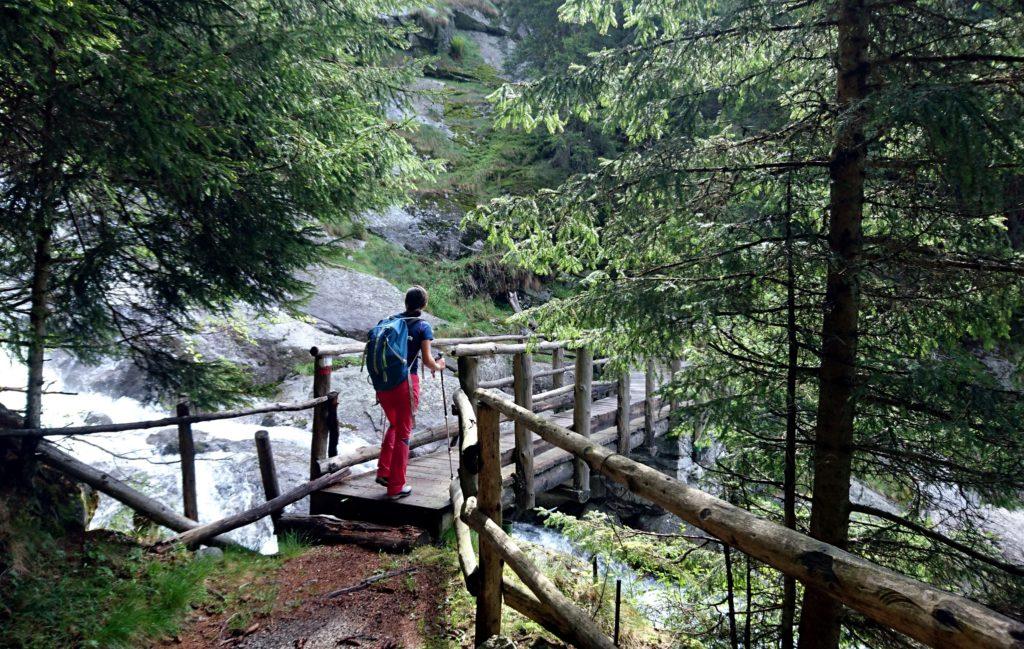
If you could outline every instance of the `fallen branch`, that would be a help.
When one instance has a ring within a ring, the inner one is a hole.
[[[176,544],[195,545],[203,542],[207,539],[255,522],[314,492],[339,483],[350,475],[350,470],[346,468],[310,481],[262,504],[251,509],[187,531],[158,544],[155,548],[158,552],[164,551]]]
[[[324,598],[333,598],[342,595],[367,589],[372,585],[380,581],[404,574],[413,573],[417,570],[414,566],[404,568],[390,571],[367,578],[357,584],[334,591],[325,595]]]
[[[370,549],[391,552],[407,552],[430,541],[429,537],[424,530],[409,525],[398,527],[380,525],[359,521],[342,520],[330,515],[297,515],[285,514],[278,520],[277,528],[279,533],[293,533],[305,540],[319,544],[351,544]]]

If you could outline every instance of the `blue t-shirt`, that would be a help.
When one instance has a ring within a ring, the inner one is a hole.
[[[431,325],[426,320],[420,318],[407,320],[410,338],[407,350],[407,363],[410,363],[410,374],[415,374],[418,372],[419,362],[418,356],[421,352],[422,342],[425,340],[433,340],[434,338]],[[402,312],[395,317],[415,318],[416,317]]]

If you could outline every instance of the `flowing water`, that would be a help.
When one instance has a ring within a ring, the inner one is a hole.
[[[253,438],[256,430],[265,429],[270,433],[282,491],[308,479],[310,433],[308,428],[287,425],[263,426],[257,417],[194,424],[193,430],[197,448],[196,465],[198,506],[200,522],[209,522],[256,505],[264,500],[260,482]],[[74,437],[51,437],[51,441],[81,461],[106,471],[150,496],[179,510],[181,506],[181,480],[176,427],[116,433],[104,433]],[[46,394],[43,398],[43,425],[47,427],[75,426],[109,420],[115,423],[157,419],[171,416],[168,411],[126,397],[116,398],[97,392],[81,391],[74,395]],[[115,500],[101,494],[98,508],[90,523],[90,528],[128,529],[132,523],[132,512]],[[264,553],[274,553],[277,545],[267,519],[231,532],[229,536],[241,544]],[[4,354],[0,359],[0,386],[24,385],[25,367]],[[65,391],[65,381],[58,371],[48,364],[45,378],[48,392]],[[366,444],[361,438],[342,430],[338,451],[345,452]],[[0,394],[0,399],[9,408],[23,408],[24,394],[7,391]],[[99,374],[110,368],[99,365],[94,371]],[[306,504],[298,503],[292,507],[303,508]]]

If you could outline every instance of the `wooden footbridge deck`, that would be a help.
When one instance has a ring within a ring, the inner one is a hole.
[[[375,471],[367,471],[337,485],[325,489],[311,496],[311,511],[340,517],[377,523],[398,523],[418,525],[437,537],[452,525],[452,509],[450,493],[451,467],[457,472],[459,467],[459,448],[454,448],[449,451],[443,441],[439,449],[410,459],[407,482],[413,489],[411,496],[395,501],[389,500],[383,487],[375,482]],[[538,437],[533,439],[534,471],[534,493],[544,493],[573,479],[573,456]],[[603,446],[617,446],[619,436],[617,421],[619,396],[617,392],[592,402],[590,412],[591,440]],[[646,393],[644,373],[631,373],[628,394],[630,449],[640,446],[644,439]],[[511,425],[506,425],[500,438],[504,506],[511,506],[515,499],[515,434]],[[569,429],[574,429],[574,413],[572,409],[559,412],[549,409],[541,414],[550,422]],[[458,428],[453,420],[452,433],[457,436]],[[660,409],[655,415],[656,420],[665,415]]]

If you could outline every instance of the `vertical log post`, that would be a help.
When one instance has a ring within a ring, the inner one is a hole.
[[[274,460],[268,431],[260,430],[255,433],[255,442],[261,479],[266,501],[270,501],[280,495],[280,489],[277,476],[276,465]],[[271,512],[271,518],[275,533],[278,529],[278,523],[281,511]]]
[[[482,404],[477,406],[478,430],[481,458],[481,468],[479,476],[478,505],[480,512],[500,526],[502,521],[501,508],[501,496],[502,486],[500,440],[500,412]],[[502,584],[503,562],[497,550],[482,539],[479,547],[481,584],[477,600],[475,635],[475,645],[479,646],[492,636],[501,635]]]
[[[591,430],[591,414],[593,371],[593,356],[591,350],[580,348],[576,352],[574,396],[574,432],[589,438]],[[584,460],[575,457],[573,468],[573,486],[583,500],[589,497],[590,469]]]
[[[198,522],[197,488],[195,466],[195,449],[193,435],[190,423],[178,423],[178,431],[179,451],[181,462],[183,506],[183,512],[186,517]],[[179,395],[179,400],[176,407],[176,416],[181,417],[188,417],[190,413],[190,404],[187,395]]]
[[[552,350],[552,355],[551,366],[552,370],[561,369],[564,365],[564,349],[560,347]],[[560,372],[552,375],[552,389],[563,387],[565,384],[565,373]]]
[[[326,415],[326,423],[328,435],[328,448],[327,453],[328,457],[333,457],[338,455],[339,430],[338,409],[338,391],[331,391],[328,396]]]
[[[630,373],[628,368],[620,373],[617,382],[617,408],[616,415],[617,437],[617,451],[620,455],[628,456],[630,449],[630,420],[631,402]]]
[[[656,454],[655,435],[656,420],[655,407],[655,399],[654,394],[657,389],[657,368],[654,359],[648,359],[645,374],[645,394],[644,411],[645,425],[644,444],[648,452],[652,456]]]
[[[458,376],[461,388],[469,400],[475,410],[477,402],[473,394],[479,385],[478,368],[478,357],[464,356],[457,359]],[[463,493],[466,498],[477,495],[477,475],[469,470],[467,463],[459,461],[458,476]],[[460,427],[460,449],[463,445]]]
[[[673,395],[670,400],[670,406],[669,417],[670,425],[675,425],[678,421],[678,411],[680,404],[678,399],[673,392]],[[670,362],[670,381],[675,381],[682,367],[682,363],[681,359],[672,359]]]
[[[532,510],[535,506],[534,473],[534,453],[532,432],[522,422],[516,421],[514,425],[516,478],[515,485],[516,509],[520,513]],[[528,410],[532,410],[534,384],[532,358],[530,352],[521,352],[514,355],[513,364],[514,396],[516,404]]]
[[[310,480],[315,479],[320,476],[319,461],[327,458],[328,434],[328,403],[321,403],[314,407],[313,414],[311,449]],[[330,356],[321,356],[315,353],[316,347],[311,350],[315,358],[314,367],[313,398],[323,397],[329,395],[331,384],[332,360]]]

